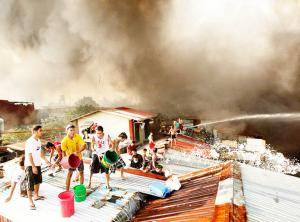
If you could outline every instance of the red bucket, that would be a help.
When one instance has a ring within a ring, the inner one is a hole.
[[[73,168],[78,168],[80,164],[80,160],[78,156],[74,154],[71,154],[71,155],[67,157],[63,157],[60,163],[62,167],[66,169]]]
[[[75,211],[74,208],[74,196],[73,192],[67,191],[63,191],[65,192],[61,192],[58,196],[59,200],[60,200],[61,210],[62,217],[69,217],[73,215]]]

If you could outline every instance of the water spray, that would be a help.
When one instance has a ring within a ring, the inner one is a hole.
[[[188,127],[186,128],[194,128],[204,126],[219,124],[224,123],[237,121],[244,120],[272,120],[274,119],[279,120],[283,120],[288,121],[286,120],[292,121],[294,120],[299,121],[300,119],[300,113],[277,113],[273,114],[264,114],[246,115],[240,116],[218,120],[206,122],[196,125]]]

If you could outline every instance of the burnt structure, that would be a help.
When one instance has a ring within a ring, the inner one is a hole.
[[[0,100],[0,118],[4,119],[5,127],[6,128],[16,127],[21,125],[30,124],[36,121],[36,113],[35,108],[33,103],[25,102],[11,102],[7,100]]]

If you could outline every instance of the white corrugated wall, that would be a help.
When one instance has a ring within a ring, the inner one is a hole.
[[[129,128],[129,120],[126,118],[111,114],[107,113],[100,112],[94,114],[90,116],[88,116],[78,120],[79,131],[81,132],[83,130],[82,126],[87,122],[91,122],[91,121],[95,122],[99,125],[100,125],[104,128],[104,132],[109,134],[112,138],[113,139],[117,137],[121,132],[125,132],[129,138],[130,133]]]

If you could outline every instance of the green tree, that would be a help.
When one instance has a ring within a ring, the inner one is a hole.
[[[75,103],[76,108],[77,107],[79,107],[84,106],[98,108],[99,106],[94,100],[92,97],[84,97],[80,99]]]
[[[68,112],[67,115],[69,115],[73,118],[89,113],[94,111],[98,109],[99,109],[99,105],[94,101],[92,97],[84,97],[80,99],[75,103],[75,108]]]

